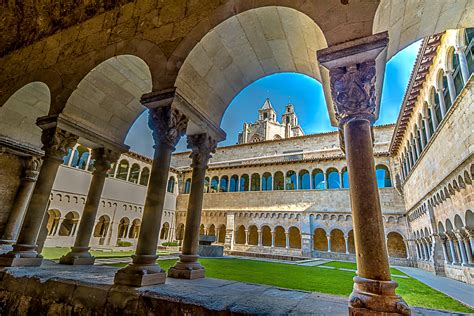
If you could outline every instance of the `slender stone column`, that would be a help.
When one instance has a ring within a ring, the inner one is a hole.
[[[258,230],[258,246],[262,246],[262,231],[260,230]]]
[[[423,121],[425,128],[426,139],[426,143],[427,145],[431,137],[431,132],[429,126],[429,122],[428,118],[424,117],[423,120]]]
[[[437,117],[436,112],[433,105],[431,105],[430,108],[431,115],[433,126],[433,131],[436,131],[437,128],[440,122],[439,122]]]
[[[442,236],[441,238],[443,254],[444,258],[444,263],[447,264],[448,264],[449,259],[448,254],[446,243],[447,239],[445,236]]]
[[[245,237],[246,235],[245,241],[245,245],[248,246],[249,242],[249,230],[245,230]]]
[[[11,209],[7,223],[1,240],[0,241],[0,245],[8,245],[9,248],[16,240],[31,197],[34,188],[37,180],[41,164],[41,160],[35,157],[30,157],[23,160],[24,166],[23,177],[16,195],[15,200]],[[12,250],[5,247],[7,251]]]
[[[285,248],[287,249],[291,248],[289,246],[289,232],[285,232],[286,244]]]
[[[166,279],[166,275],[164,271],[156,262],[157,256],[156,254],[166,192],[171,156],[179,139],[185,132],[187,125],[187,118],[177,110],[171,107],[172,97],[168,104],[157,108],[151,109],[149,115],[149,127],[152,129],[155,146],[154,158],[152,164],[150,178],[144,208],[141,226],[135,254],[132,256],[133,262],[126,267],[120,270],[115,274],[114,283],[117,284],[133,286],[144,286],[154,284],[164,283]]]
[[[348,236],[344,236],[345,244],[345,253],[348,254],[349,254],[349,243]]]
[[[192,161],[192,181],[187,213],[184,238],[182,249],[182,253],[179,260],[168,272],[168,277],[190,279],[203,278],[205,275],[205,270],[198,261],[199,257],[197,253],[199,232],[202,208],[204,183],[206,171],[211,154],[215,152],[217,142],[205,133],[204,134],[188,135],[188,146],[192,151],[191,155]]]
[[[458,264],[457,257],[457,255],[455,251],[454,242],[452,236],[450,236],[448,235],[449,244],[452,258],[452,260],[451,264],[456,265],[454,264]]]
[[[326,251],[331,252],[332,252],[331,249],[331,239],[330,235],[325,236],[327,237],[327,246],[328,250]]]
[[[445,72],[446,78],[447,76],[448,89],[451,101],[451,105],[452,103],[453,105],[456,98],[456,91],[453,76],[453,70],[448,70]],[[441,99],[440,97],[440,101],[441,103]],[[443,116],[444,118],[444,115]]]
[[[444,98],[444,93],[443,95],[444,89],[442,88],[438,89],[436,89],[436,91],[438,95],[439,103],[441,112],[441,116],[444,118],[446,114],[446,106]]]
[[[456,53],[458,57],[461,71],[462,77],[465,85],[468,81],[470,76],[469,73],[468,64],[467,59],[465,53],[466,46],[462,46],[464,47],[459,47],[456,49]]]
[[[271,245],[272,248],[275,247],[275,233],[273,230],[271,233],[272,236]]]
[[[43,163],[39,173],[37,182],[33,191],[29,205],[16,243],[13,247],[13,250],[0,256],[0,266],[36,266],[41,265],[43,258],[36,250],[36,246],[37,239],[46,210],[53,185],[58,169],[68,151],[76,142],[78,137],[56,127],[43,130],[41,138],[45,154],[43,158]]]
[[[59,263],[73,265],[92,265],[95,261],[95,257],[92,256],[89,251],[89,245],[98,211],[100,200],[105,182],[107,171],[111,168],[111,164],[119,160],[120,154],[104,148],[98,148],[92,150],[91,158],[95,159],[93,175],[89,189],[82,217],[81,218],[74,245],[69,253],[62,257],[60,259]]]
[[[466,256],[467,256],[468,263],[472,265],[474,262],[473,263],[472,251],[470,247],[470,244],[468,239],[466,238],[464,238],[463,241],[466,252]]]
[[[458,233],[456,236],[457,238],[457,243],[460,250],[461,263],[462,265],[466,265],[468,264],[468,260],[465,247],[464,246],[463,237],[462,235]]]
[[[350,198],[351,202],[357,263],[357,275],[354,279],[354,287],[349,299],[349,315],[369,314],[374,315],[410,315],[410,309],[400,296],[394,292],[398,284],[391,279],[383,222],[376,177],[373,147],[374,140],[372,126],[377,117],[377,110],[383,78],[382,73],[385,61],[385,54],[388,43],[387,33],[379,33],[371,36],[340,44],[318,52],[319,63],[329,70],[331,93],[336,118],[339,123],[341,146],[345,153],[348,167]]]
[[[417,140],[417,139],[416,135],[414,139],[415,144],[415,148],[417,157],[418,160],[421,154],[421,149]]]

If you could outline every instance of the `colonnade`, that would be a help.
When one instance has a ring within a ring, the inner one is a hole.
[[[341,146],[345,151],[349,174],[350,192],[358,268],[353,291],[349,301],[349,310],[353,315],[369,311],[384,313],[409,314],[409,308],[401,298],[395,294],[396,283],[391,279],[374,163],[372,127],[377,118],[377,109],[382,77],[376,75],[385,62],[385,55],[388,39],[385,32],[327,48],[318,52],[318,59],[321,65],[327,69],[328,84],[331,88],[331,96],[340,130]],[[171,157],[177,142],[187,129],[189,117],[202,119],[198,126],[206,125],[207,129],[188,136],[188,146],[191,150],[192,166],[193,170],[182,250],[179,261],[168,271],[168,277],[193,279],[204,277],[204,269],[198,261],[197,251],[206,171],[211,154],[220,140],[212,125],[207,125],[205,119],[191,111],[184,113],[173,105],[175,90],[143,96],[141,103],[150,108],[149,123],[153,133],[155,151],[136,252],[132,257],[133,262],[126,267],[117,271],[114,282],[121,285],[142,286],[166,282],[166,273],[156,262],[156,254]],[[58,126],[57,118],[48,117],[48,122],[37,121],[43,128],[42,140],[45,153],[42,166],[27,209],[19,235],[12,251],[0,256],[0,266],[19,266],[40,265],[43,259],[36,249],[37,238],[46,212],[49,197],[58,168],[67,152],[79,140],[77,136]],[[74,246],[60,262],[66,264],[90,264],[94,261],[89,251],[89,244],[107,170],[118,157],[113,149],[99,148],[92,153],[95,157],[94,172],[87,198],[83,217],[80,222]]]

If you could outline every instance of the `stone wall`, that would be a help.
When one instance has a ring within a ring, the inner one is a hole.
[[[7,153],[0,153],[0,202],[0,237],[3,233],[3,231],[8,219],[10,212],[12,206],[22,177],[22,165],[21,158],[15,155]]]

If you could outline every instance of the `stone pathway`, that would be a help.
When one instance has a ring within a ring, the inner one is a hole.
[[[443,277],[438,276],[431,272],[426,271],[418,268],[406,267],[395,267],[399,270],[412,277],[437,290],[449,296],[474,309],[474,286],[455,280],[449,278]]]

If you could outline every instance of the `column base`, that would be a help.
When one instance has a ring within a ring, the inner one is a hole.
[[[13,244],[16,242],[13,240],[8,240],[2,239],[4,240],[0,240],[0,254],[5,254],[13,250]]]
[[[380,281],[368,279],[356,276],[354,279],[354,288],[349,298],[349,315],[353,316],[364,315],[411,315],[410,308],[400,296],[395,294],[395,289],[398,284],[394,281]]]
[[[132,255],[133,262],[126,267],[117,271],[114,278],[114,284],[136,287],[140,287],[158,284],[164,284],[166,280],[166,273],[159,265],[155,263],[158,256]]]
[[[9,267],[34,266],[39,266],[42,264],[43,258],[40,254],[38,254],[36,250],[36,245],[15,244],[10,252],[0,255],[0,266]]]
[[[60,264],[75,265],[93,265],[95,262],[95,257],[94,257],[88,252],[90,248],[91,247],[72,247],[70,252],[60,258],[59,262]]]
[[[169,269],[168,273],[168,277],[174,278],[185,279],[196,279],[205,277],[205,269],[200,264],[197,260],[198,260],[199,256],[197,255],[179,255],[180,259],[174,266]]]

